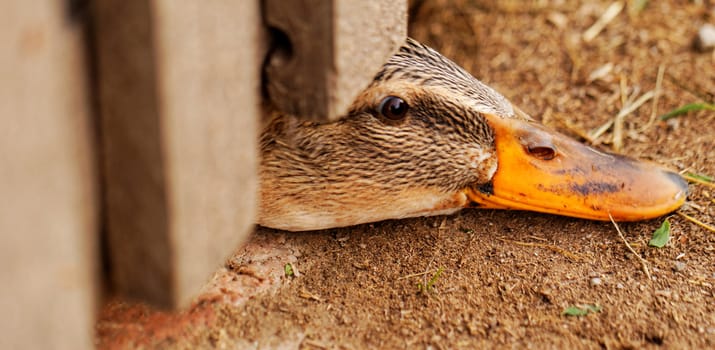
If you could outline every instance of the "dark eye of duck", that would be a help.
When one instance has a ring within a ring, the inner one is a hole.
[[[403,119],[406,115],[409,108],[408,104],[402,99],[398,97],[394,96],[388,96],[382,100],[380,104],[378,109],[382,116],[390,120],[397,121]]]

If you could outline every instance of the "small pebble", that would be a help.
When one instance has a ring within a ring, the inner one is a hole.
[[[556,27],[560,29],[562,29],[566,27],[568,23],[568,17],[562,13],[558,12],[552,12],[547,16],[547,20],[551,23]]]
[[[666,121],[666,124],[667,126],[670,131],[677,131],[680,125],[679,119],[675,118],[671,118]]]
[[[621,283],[617,283],[616,288],[619,289],[623,289],[625,288],[623,284]]]
[[[704,24],[699,30],[697,36],[695,40],[695,45],[697,49],[703,52],[711,49],[715,47],[715,25],[708,24]]]
[[[681,261],[676,261],[674,265],[674,270],[677,272],[681,272],[686,268],[687,264]]]
[[[596,277],[592,278],[591,277],[590,284],[592,286],[598,286],[602,284],[602,280],[600,278]]]
[[[668,290],[658,290],[654,292],[656,293],[654,294],[668,298],[670,298],[672,295],[673,294],[672,291]]]

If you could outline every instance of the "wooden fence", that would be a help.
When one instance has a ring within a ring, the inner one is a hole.
[[[267,80],[265,88],[272,102],[281,108],[313,120],[329,121],[337,118],[405,38],[406,1],[296,0],[250,0],[176,1],[172,0],[0,1],[0,116],[3,121],[0,131],[0,295],[0,348],[93,348],[93,321],[105,291],[143,300],[168,309],[186,305],[210,275],[252,230],[257,198],[258,137],[261,114],[261,70],[265,69]]]

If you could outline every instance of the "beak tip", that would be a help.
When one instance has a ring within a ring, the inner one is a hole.
[[[680,197],[686,197],[688,192],[688,183],[683,177],[676,173],[671,171],[665,170],[664,171],[665,175],[671,180],[676,187],[680,189],[679,193],[675,196]]]
[[[688,182],[681,176],[677,173],[666,169],[661,170],[665,181],[661,183],[662,195],[658,205],[659,209],[653,211],[644,217],[645,219],[650,218],[659,217],[674,211],[681,207],[686,201],[688,193]]]

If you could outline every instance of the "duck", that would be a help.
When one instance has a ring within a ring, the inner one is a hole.
[[[347,113],[333,122],[319,123],[276,111],[270,111],[260,136],[259,196],[258,225],[288,231],[307,231],[349,226],[392,219],[452,214],[465,208],[522,210],[594,220],[637,221],[659,217],[678,209],[687,198],[687,183],[676,173],[661,166],[592,148],[546,127],[511,103],[503,96],[433,49],[408,37],[350,106]]]

